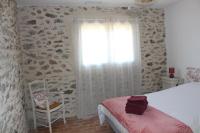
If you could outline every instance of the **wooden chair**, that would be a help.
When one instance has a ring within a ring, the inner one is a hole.
[[[34,125],[34,129],[37,129],[37,125],[46,126],[44,127],[49,127],[49,129],[50,133],[52,133],[52,128],[51,124],[57,120],[61,118],[63,118],[64,124],[66,123],[65,117],[65,113],[64,100],[63,92],[57,91],[52,91],[54,92],[49,91],[46,87],[46,83],[45,80],[35,80],[37,81],[30,82],[29,85],[30,92],[32,105],[33,115]],[[36,113],[45,114],[47,115],[48,124],[36,123],[36,121],[40,119],[45,119],[40,116],[36,116]],[[62,115],[59,115],[56,119],[52,120],[51,118],[51,114],[56,111],[61,111],[62,108]],[[60,100],[55,101],[51,102],[53,101],[50,102],[50,98],[54,97],[52,96],[55,95],[59,96]],[[36,98],[40,97],[40,102],[44,102],[43,107],[39,106],[37,103],[38,99]]]

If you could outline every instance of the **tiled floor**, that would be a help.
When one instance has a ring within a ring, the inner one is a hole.
[[[69,120],[68,119],[65,127],[62,121],[57,122],[53,124],[53,133],[114,133],[114,132],[108,124],[103,124],[105,125],[101,126],[100,127],[98,117],[94,117],[87,120],[79,120],[74,118]],[[38,130],[32,133],[49,133],[49,129],[47,128],[38,128]]]

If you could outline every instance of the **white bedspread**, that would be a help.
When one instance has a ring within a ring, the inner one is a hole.
[[[166,113],[171,116],[181,121],[189,126],[190,126],[194,133],[200,133],[200,83],[190,83],[182,85],[158,92],[147,94],[149,105],[153,106],[161,111]],[[122,133],[126,133],[127,131],[112,115],[108,110],[101,105],[99,105],[98,110],[99,112],[99,116],[101,124],[102,124],[105,118],[104,114],[105,115],[112,121],[118,130]]]
[[[196,133],[200,133],[200,83],[190,83],[182,85],[158,92],[145,95],[148,97],[149,105],[150,105],[158,109],[183,122],[192,128],[193,132]]]

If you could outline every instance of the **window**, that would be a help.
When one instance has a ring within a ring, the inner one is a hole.
[[[98,65],[110,63],[117,63],[121,64],[122,63],[133,62],[134,60],[134,48],[133,41],[134,43],[133,32],[133,28],[130,22],[114,22],[110,23],[102,22],[85,22],[81,24],[80,35],[81,50],[82,58],[83,65],[87,66],[90,65]]]

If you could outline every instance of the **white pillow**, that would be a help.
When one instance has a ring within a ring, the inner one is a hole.
[[[186,80],[189,82],[200,82],[200,68],[198,68],[188,67],[187,69]]]
[[[37,106],[41,108],[46,108],[47,107],[47,103],[46,102],[48,98],[47,93],[44,91],[40,91],[33,93],[33,95],[34,101],[36,105]]]

